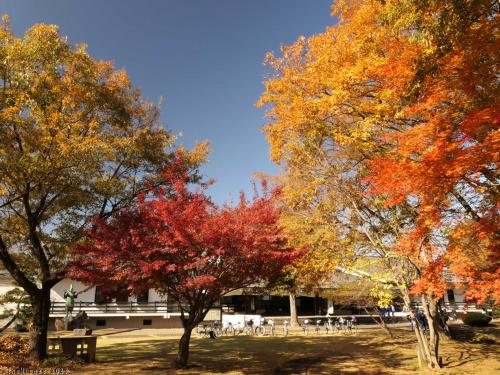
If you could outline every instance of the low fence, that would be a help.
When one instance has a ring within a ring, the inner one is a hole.
[[[109,303],[97,304],[93,302],[85,302],[79,301],[74,303],[73,313],[77,313],[80,311],[84,311],[88,314],[110,314],[117,313],[115,314],[134,313],[163,313],[165,314],[177,312],[179,311],[170,306],[165,302],[161,302],[139,303],[135,302],[121,303]],[[51,315],[60,315],[66,313],[66,306],[65,302],[59,301],[52,301],[50,312]]]
[[[455,312],[478,311],[482,311],[491,312],[494,304],[482,304],[480,305],[475,303],[457,302],[450,303],[448,302],[441,302],[440,305],[443,310],[449,312]],[[423,305],[420,303],[411,303],[415,309],[422,309]]]
[[[105,303],[99,304],[91,302],[76,301],[73,308],[73,314],[83,311],[90,315],[109,314],[176,314],[180,314],[181,310],[177,304],[167,304],[167,302],[152,302],[142,303],[134,302],[112,303]],[[62,315],[66,314],[66,303],[62,301],[52,301],[51,304],[50,315]],[[221,307],[219,306],[213,306],[209,311],[209,315],[213,320],[220,319]]]

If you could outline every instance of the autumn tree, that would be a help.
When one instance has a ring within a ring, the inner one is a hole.
[[[50,289],[64,277],[65,266],[68,260],[68,248],[82,237],[94,216],[107,217],[132,204],[135,198],[147,185],[160,183],[155,176],[171,162],[174,137],[159,124],[159,111],[156,105],[141,99],[140,91],[132,86],[124,70],[115,70],[110,62],[93,60],[83,45],[75,46],[69,44],[54,25],[37,24],[28,30],[22,38],[13,35],[9,27],[8,20],[5,16],[0,31],[0,175],[0,260],[16,282],[29,296],[33,310],[31,329],[31,356],[39,361],[46,357],[46,341],[50,301]],[[178,150],[193,167],[201,160],[203,153]]]
[[[291,327],[299,325],[298,319],[296,298],[302,293],[314,293],[317,297],[323,284],[328,282],[334,273],[339,262],[337,255],[332,249],[337,241],[336,231],[334,227],[314,216],[311,211],[309,214],[290,209],[287,205],[288,199],[281,193],[280,200],[283,207],[279,223],[287,233],[291,244],[297,248],[307,248],[307,252],[287,267],[278,286],[278,291],[287,293],[289,298],[290,312],[290,323]],[[283,191],[288,190],[290,186],[285,186]]]
[[[426,270],[421,283],[414,288],[423,291],[435,288],[440,296],[440,270],[451,270],[468,288],[467,295],[481,303],[490,298],[500,300],[500,281],[498,230],[497,218],[499,195],[498,185],[499,137],[499,99],[498,70],[500,41],[498,35],[498,3],[490,1],[464,2],[404,1],[412,16],[396,6],[388,9],[388,20],[403,30],[413,30],[414,44],[425,45],[424,53],[413,61],[416,66],[415,77],[403,87],[390,79],[385,86],[395,94],[407,94],[407,103],[401,110],[401,116],[413,120],[413,124],[399,132],[388,132],[384,138],[389,151],[371,162],[373,173],[368,180],[376,194],[388,196],[387,205],[396,205],[403,201],[412,201],[418,212],[414,228],[408,235],[409,241],[420,244],[420,251],[428,254],[417,257]],[[391,65],[401,63],[396,56]]]
[[[439,343],[437,302],[447,287],[442,273],[447,267],[464,276],[463,280],[470,286],[479,285],[490,296],[498,284],[495,215],[497,209],[496,182],[497,95],[498,33],[492,32],[498,25],[498,3],[486,2],[383,1],[338,1],[333,8],[339,22],[322,33],[282,48],[282,56],[268,55],[266,61],[275,71],[265,82],[266,90],[258,104],[268,106],[269,123],[263,128],[271,146],[271,158],[283,168],[286,181],[284,193],[288,206],[298,215],[334,228],[338,242],[331,253],[341,252],[348,269],[360,255],[377,257],[391,271],[407,305],[411,305],[410,294],[419,295],[431,327],[429,337],[415,331],[429,367],[439,367],[438,349]]]
[[[233,290],[256,284],[264,285],[276,278],[281,272],[282,268],[298,256],[299,252],[292,251],[283,232],[277,224],[281,210],[275,205],[273,193],[265,188],[262,196],[255,196],[250,202],[242,195],[238,205],[234,207],[227,205],[219,207],[212,203],[203,190],[189,191],[187,181],[188,174],[168,172],[164,177],[173,182],[174,191],[167,195],[163,189],[152,191],[150,196],[140,196],[136,208],[122,211],[112,220],[98,220],[93,230],[88,233],[88,241],[75,249],[78,256],[71,276],[90,284],[115,282],[126,286],[132,295],[152,287],[179,305],[184,332],[179,342],[179,349],[175,363],[178,368],[187,366],[191,332],[204,318],[209,309],[225,294]]]
[[[340,267],[334,276],[335,278],[335,284],[329,293],[334,300],[336,304],[348,307],[354,305],[361,309],[391,338],[393,334],[390,328],[386,323],[382,315],[381,308],[390,306],[395,298],[399,294],[396,284],[390,279],[376,278],[367,272],[359,272],[359,270],[355,272]]]

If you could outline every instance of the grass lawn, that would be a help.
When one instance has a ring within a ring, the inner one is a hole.
[[[76,368],[72,373],[93,374],[275,374],[410,374],[417,372],[417,362],[415,356],[415,343],[413,334],[403,330],[395,330],[395,338],[391,340],[378,330],[365,330],[352,335],[340,336],[310,336],[294,335],[287,337],[249,337],[245,336],[225,337],[215,340],[193,337],[191,345],[190,360],[190,369],[176,370],[172,367],[172,362],[175,357],[178,339],[173,337],[156,337],[152,335],[147,337],[119,338],[111,336],[98,338],[97,363]],[[500,374],[500,365],[498,345],[471,344],[446,340],[442,345],[442,355],[445,368],[442,374]],[[422,374],[431,372],[422,370]]]

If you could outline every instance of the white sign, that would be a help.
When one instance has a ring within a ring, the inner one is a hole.
[[[262,315],[257,315],[235,314],[230,314],[232,315],[227,314],[223,314],[222,317],[222,326],[225,327],[229,325],[230,322],[233,327],[234,327],[238,326],[244,328],[247,321],[253,320],[254,326],[258,326],[261,319],[263,319]]]

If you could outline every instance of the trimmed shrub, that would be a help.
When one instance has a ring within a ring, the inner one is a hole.
[[[490,322],[492,318],[485,314],[472,312],[467,314],[463,317],[463,322],[467,325],[476,327],[487,326]]]
[[[27,327],[21,324],[16,324],[15,329],[16,332],[20,333],[24,332],[28,332],[29,331]]]

